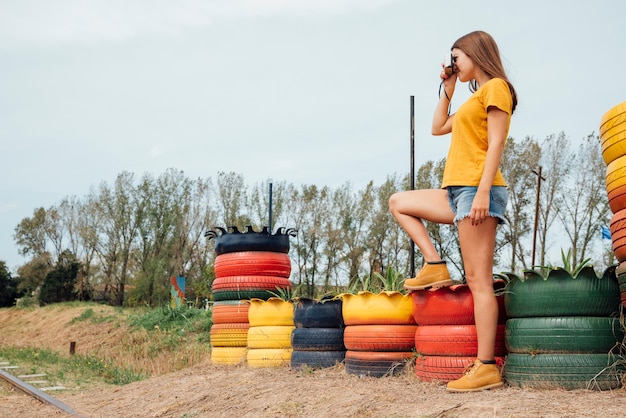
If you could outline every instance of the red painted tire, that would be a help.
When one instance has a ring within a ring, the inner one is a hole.
[[[418,326],[415,335],[415,349],[417,353],[424,355],[469,357],[477,355],[478,344],[475,325],[434,325],[430,326]],[[505,333],[505,324],[500,324],[497,329],[495,351],[496,356],[506,356]]]
[[[615,256],[620,263],[626,260],[626,210],[621,210],[614,214],[610,223],[610,230],[611,234],[613,251]]]
[[[290,288],[291,286],[289,279],[283,277],[269,276],[227,276],[229,277],[216,278],[212,285],[212,291],[230,291],[253,290],[265,290],[276,291],[276,288]]]
[[[426,356],[424,357],[417,357],[416,362],[415,371],[418,378],[423,381],[440,381],[444,383],[461,378],[467,366],[473,364],[475,357],[434,356]],[[504,366],[504,357],[495,357],[498,367]]]
[[[416,325],[351,325],[344,328],[344,344],[347,350],[360,351],[410,351],[414,349],[415,345],[415,337]]]
[[[213,324],[236,323],[248,323],[248,313],[250,304],[242,301],[225,301],[221,302],[215,302],[212,309],[212,318]]]
[[[474,324],[474,308],[472,295],[468,285],[464,284],[411,292],[413,304],[413,314],[415,321],[418,325],[469,325]],[[498,323],[503,324],[506,322],[506,312],[504,308],[504,300],[503,296],[498,296],[499,318]],[[498,290],[504,288],[506,284],[503,280],[495,280],[493,289]]]
[[[215,277],[218,278],[230,276],[275,276],[289,278],[291,271],[291,261],[289,255],[284,253],[263,251],[243,251],[217,255],[214,262]]]

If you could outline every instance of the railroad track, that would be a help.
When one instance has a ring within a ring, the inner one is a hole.
[[[16,377],[2,369],[8,367],[0,367],[0,377],[14,387],[43,403],[47,404],[60,410],[71,416],[80,417],[83,416],[59,400],[51,396],[42,390],[37,388],[17,377]],[[59,388],[46,388],[49,390]],[[27,376],[30,377],[38,377],[36,376]]]

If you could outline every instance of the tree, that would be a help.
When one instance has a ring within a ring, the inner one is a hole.
[[[13,278],[4,261],[0,261],[0,307],[9,307],[15,305],[16,299],[23,296],[23,292],[18,291],[18,281]]]
[[[54,269],[47,274],[41,289],[39,296],[39,302],[42,306],[48,304],[76,300],[77,296],[75,288],[78,273],[80,268],[80,264],[77,260],[74,254],[69,251],[64,251],[61,255]]]

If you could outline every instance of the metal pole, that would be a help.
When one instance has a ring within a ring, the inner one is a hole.
[[[535,213],[534,226],[533,245],[532,250],[532,256],[531,269],[535,269],[535,260],[536,244],[538,224],[539,209],[540,189],[542,180],[546,180],[542,176],[542,168],[540,165],[537,172],[533,170],[533,173],[537,175],[538,179],[536,197]]]
[[[270,181],[269,186],[269,201],[268,206],[269,208],[268,221],[270,235],[272,232],[272,197],[273,185]]]
[[[415,162],[414,158],[415,152],[415,128],[414,105],[414,96],[410,96],[410,190],[415,190]],[[410,277],[415,277],[415,244],[411,238],[410,247]]]

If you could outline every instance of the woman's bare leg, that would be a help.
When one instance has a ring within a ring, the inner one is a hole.
[[[448,192],[444,189],[425,189],[400,192],[394,194],[390,197],[389,206],[391,213],[417,246],[421,252],[426,261],[440,261],[441,259],[430,238],[424,224],[423,220],[444,224],[453,224],[454,214],[451,209],[448,202]]]
[[[493,287],[493,262],[495,247],[496,228],[498,221],[495,217],[488,217],[481,223],[473,226],[469,218],[465,218],[458,223],[458,230],[466,280],[473,296],[475,321],[478,343],[478,350],[477,357],[481,360],[493,360],[494,356],[498,317],[498,307]]]

